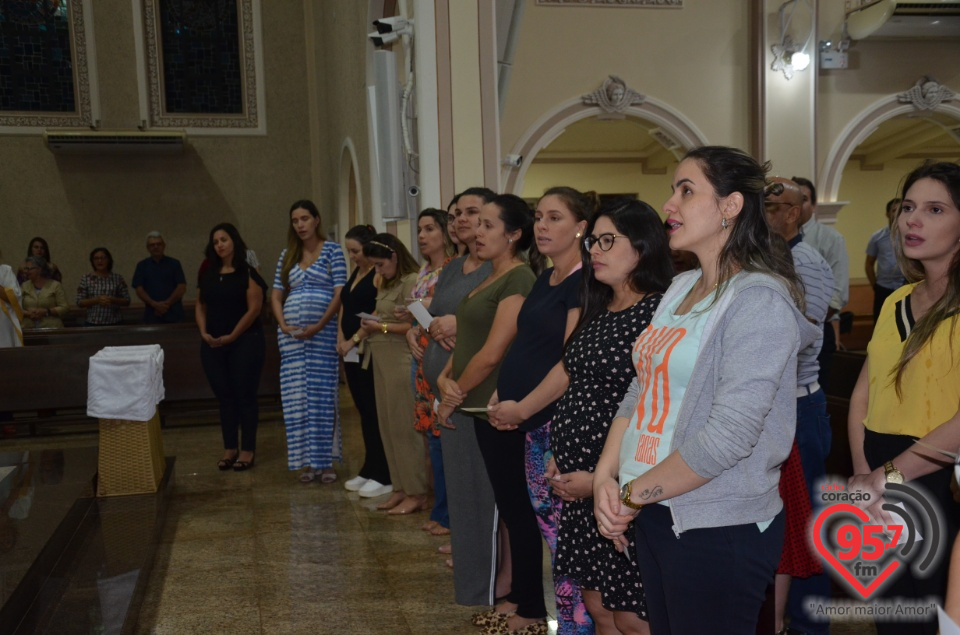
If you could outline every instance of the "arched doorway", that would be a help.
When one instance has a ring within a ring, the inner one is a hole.
[[[503,191],[520,194],[523,190],[525,177],[535,157],[574,124],[587,119],[610,119],[610,114],[599,106],[584,103],[583,98],[577,97],[563,103],[545,114],[526,130],[510,152],[523,158],[519,166],[505,166],[501,174],[501,181],[504,185]],[[674,156],[679,158],[687,149],[707,144],[707,138],[690,121],[665,104],[646,96],[641,103],[630,105],[621,111],[623,118],[643,122],[651,138]]]

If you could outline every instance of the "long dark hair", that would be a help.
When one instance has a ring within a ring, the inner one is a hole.
[[[576,222],[585,221],[590,221],[600,206],[599,197],[595,191],[582,192],[567,186],[556,186],[550,188],[545,191],[538,201],[548,196],[555,196],[559,198],[574,216]]]
[[[446,211],[434,208],[427,208],[420,212],[417,219],[418,223],[418,234],[419,232],[419,221],[425,217],[431,218],[441,231],[444,248],[444,260],[456,254],[456,247],[452,241],[448,226],[448,215]],[[432,267],[442,266],[443,262],[438,263],[431,263]]]
[[[660,218],[650,205],[643,201],[622,199],[610,203],[601,208],[590,222],[586,235],[591,235],[598,220],[604,217],[609,219],[618,233],[627,237],[632,247],[640,258],[628,279],[629,288],[637,293],[662,293],[668,288],[674,275],[674,268],[669,249],[668,240]],[[583,270],[580,295],[582,306],[581,314],[574,333],[578,332],[604,311],[614,297],[614,290],[609,286],[597,280],[590,264],[590,253],[586,250],[582,250]]]
[[[47,241],[43,238],[39,236],[36,236],[29,241],[27,250],[26,257],[29,257],[33,255],[32,251],[32,247],[35,242],[39,242],[42,246],[44,251],[43,258],[49,263],[53,262],[50,255],[50,250]]]
[[[766,175],[770,168],[769,162],[761,164],[741,149],[721,146],[704,146],[688,151],[684,158],[695,160],[713,188],[718,200],[739,192],[744,199],[740,213],[730,220],[729,237],[721,250],[718,260],[718,269],[720,284],[714,300],[722,294],[731,278],[739,270],[769,274],[779,279],[784,283],[797,307],[803,312],[805,305],[802,285],[795,271],[791,255],[774,245],[764,211],[765,190],[767,186]]]
[[[545,258],[538,250],[534,237],[534,215],[528,204],[521,198],[512,194],[501,194],[493,198],[489,203],[495,205],[499,210],[498,218],[505,224],[505,234],[520,231],[520,237],[512,242],[513,253],[520,257],[524,257],[537,275],[543,271],[545,264]]]
[[[313,217],[319,220],[316,229],[316,235],[319,240],[325,240],[320,212],[315,204],[311,200],[303,199],[294,202],[289,209],[287,218],[288,226],[287,247],[281,268],[281,280],[284,287],[289,288],[289,274],[295,264],[299,263],[303,254],[303,245],[290,220],[290,214],[297,209],[304,209]]]
[[[916,355],[933,337],[942,321],[960,312],[960,249],[954,255],[949,267],[947,285],[943,296],[937,300],[924,316],[917,321],[903,346],[900,358],[891,373],[895,378],[895,386],[898,397],[902,397],[901,390],[902,377],[907,365]],[[918,181],[925,178],[931,179],[943,185],[947,191],[955,208],[960,209],[960,165],[947,162],[927,162],[911,172],[904,181],[900,198],[905,199],[907,192]],[[905,257],[903,250],[903,239],[898,222],[894,221],[891,232],[895,253],[904,276],[911,282],[926,280],[926,272],[921,261]],[[957,320],[951,323],[951,334],[949,340],[952,348]],[[904,212],[902,202],[897,217]]]
[[[390,279],[381,279],[379,288],[388,289],[400,283],[401,279],[408,274],[418,272],[419,266],[409,251],[398,238],[388,233],[379,233],[363,244],[363,254],[369,258],[375,258],[390,259],[395,253],[397,257],[397,267],[396,274]]]
[[[217,254],[213,244],[213,240],[214,234],[218,231],[224,231],[232,240],[234,247],[232,258],[232,265],[236,272],[246,272],[249,268],[246,259],[247,248],[237,229],[232,223],[218,223],[210,230],[208,242],[205,251],[205,256],[209,262],[212,270],[216,271],[220,265],[220,258]]]

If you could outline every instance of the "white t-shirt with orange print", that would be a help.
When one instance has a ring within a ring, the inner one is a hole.
[[[637,406],[621,441],[620,456],[620,483],[625,483],[643,474],[659,463],[668,455],[675,429],[678,413],[699,353],[704,327],[709,317],[713,294],[707,296],[684,315],[675,315],[676,309],[687,295],[688,289],[676,295],[673,304],[666,307],[640,335],[633,347],[633,361],[636,368],[640,390]]]

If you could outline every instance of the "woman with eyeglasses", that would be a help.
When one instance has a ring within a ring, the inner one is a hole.
[[[523,448],[522,454],[517,455],[518,464],[505,466],[504,474],[517,477],[512,487],[528,493],[529,501],[522,517],[508,525],[512,545],[515,531],[530,535],[528,545],[541,545],[536,526],[546,540],[552,556],[555,550],[558,512],[562,502],[552,495],[545,474],[550,455],[550,425],[556,400],[567,386],[567,379],[561,360],[564,344],[580,316],[581,240],[596,206],[596,193],[584,194],[570,187],[555,187],[547,190],[538,202],[534,216],[534,233],[538,251],[554,263],[541,274],[524,302],[517,319],[517,335],[506,356],[488,410],[490,425],[497,431],[496,440],[506,446],[517,444]],[[554,576],[559,635],[579,635],[593,632],[593,625],[583,604],[579,588],[573,580]],[[515,629],[524,624],[510,614],[517,612],[518,602],[508,599],[486,614],[490,623],[506,619],[508,627]],[[513,558],[514,582],[523,585],[519,570],[529,560]],[[540,576],[539,568],[529,574]]]
[[[52,261],[48,244],[46,240],[40,236],[36,236],[30,240],[26,257],[39,257],[45,260],[50,271],[49,278],[62,284],[62,275],[59,269]],[[17,275],[18,284],[22,284],[28,280],[29,276],[22,266]]]
[[[22,270],[28,277],[21,285],[23,314],[25,318],[22,325],[23,329],[64,329],[63,318],[69,311],[65,293],[60,283],[52,278],[52,273],[46,260],[38,256],[30,256],[25,260]]]
[[[550,431],[553,460],[546,471],[556,495],[564,500],[559,515],[554,577],[576,579],[599,634],[649,634],[643,588],[635,558],[624,559],[609,540],[599,534],[593,511],[593,476],[610,424],[635,374],[631,358],[633,343],[649,323],[674,273],[665,235],[658,214],[643,201],[619,201],[602,208],[589,227],[584,242],[584,278],[581,317],[564,351],[564,369],[569,377],[569,385],[557,404]]]
[[[690,150],[675,170],[672,195],[664,205],[672,248],[694,252],[701,268],[675,277],[649,324],[632,347],[637,374],[614,418],[594,476],[594,510],[600,533],[624,550],[631,519],[651,629],[655,633],[754,633],[761,608],[780,559],[784,533],[784,509],[778,493],[780,470],[792,447],[796,422],[797,353],[817,337],[818,331],[802,314],[803,292],[789,252],[774,245],[763,208],[767,168],[740,150],[715,146]]]

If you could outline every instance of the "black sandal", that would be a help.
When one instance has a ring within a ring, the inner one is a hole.
[[[234,466],[237,461],[238,454],[234,456],[235,457],[222,459],[218,462],[217,466],[220,471],[225,471],[229,470],[234,467]]]
[[[233,470],[236,472],[240,472],[248,470],[254,467],[254,458],[249,461],[244,461],[236,460],[233,464]]]

